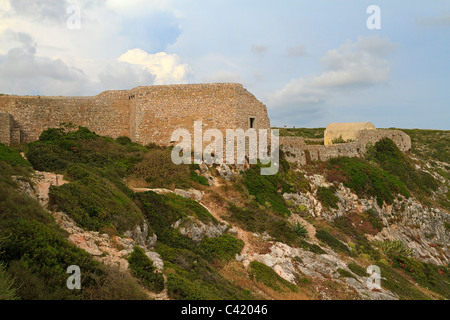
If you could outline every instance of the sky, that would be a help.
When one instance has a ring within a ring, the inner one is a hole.
[[[250,0],[85,0],[0,0],[0,93],[22,95],[55,95],[60,96],[95,95],[105,90],[130,89],[138,86],[167,84],[233,82],[240,83],[267,107],[272,126],[323,127],[332,122],[351,122],[370,121],[380,128],[396,127],[450,130],[450,0],[421,1],[341,0],[294,1]],[[367,10],[374,4],[380,11]]]

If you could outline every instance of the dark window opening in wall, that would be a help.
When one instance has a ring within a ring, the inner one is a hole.
[[[254,128],[255,126],[255,119],[254,117],[250,117],[249,120],[249,128]]]

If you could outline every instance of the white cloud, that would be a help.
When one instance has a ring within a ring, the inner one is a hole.
[[[450,12],[445,12],[447,13],[443,13],[440,15],[424,18],[420,18],[416,19],[416,23],[424,27],[446,27],[450,26]]]
[[[106,66],[106,67],[99,75],[101,90],[117,90],[130,89],[139,86],[144,86],[153,85],[155,80],[156,76],[152,74],[138,65],[130,64],[126,62],[117,61]]]
[[[186,64],[180,63],[180,57],[176,54],[169,54],[165,52],[161,52],[153,54],[150,54],[140,49],[132,49],[120,56],[118,60],[132,64],[139,65],[143,67],[155,76],[155,84],[165,84],[186,83],[188,77],[191,72],[191,68]]]
[[[157,12],[169,12],[177,17],[181,17],[182,13],[177,9],[172,0],[110,0],[106,0],[104,4],[106,8],[107,8],[119,14],[133,17],[137,17],[150,14],[153,14]]]
[[[281,107],[292,108],[292,111],[318,108],[333,95],[346,92],[350,89],[355,89],[373,86],[387,82],[390,74],[390,65],[385,57],[388,53],[392,51],[395,45],[387,39],[382,39],[377,36],[368,36],[366,37],[360,37],[354,42],[347,42],[337,49],[329,50],[325,57],[321,59],[322,66],[324,71],[320,75],[303,77],[292,80],[281,89],[273,93],[269,99],[270,105],[274,107]]]
[[[3,93],[24,94],[28,94],[31,92],[36,94],[59,95],[83,94],[85,89],[89,87],[90,82],[82,70],[67,65],[60,59],[54,59],[47,57],[38,56],[36,53],[36,45],[30,35],[22,33],[17,33],[16,36],[21,45],[11,49],[4,55],[0,55],[0,87]]]

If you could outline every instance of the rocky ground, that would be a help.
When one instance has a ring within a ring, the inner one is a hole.
[[[335,299],[335,292],[328,289],[330,281],[338,284],[348,297],[359,299],[398,299],[396,295],[384,289],[370,289],[370,275],[362,276],[353,273],[347,266],[350,262],[359,263],[353,259],[335,252],[326,246],[320,246],[325,253],[318,254],[299,248],[293,248],[283,243],[274,241],[266,234],[258,234],[249,232],[231,224],[223,219],[223,208],[217,207],[199,190],[132,188],[136,192],[152,191],[163,194],[172,192],[183,197],[193,199],[202,204],[219,222],[206,224],[193,217],[175,222],[172,226],[198,243],[205,237],[217,237],[226,232],[233,234],[244,241],[244,247],[241,253],[236,256],[236,261],[247,269],[251,261],[259,261],[270,267],[280,276],[291,283],[295,283],[296,277],[300,274],[313,279],[312,286],[320,293],[316,298],[323,299]],[[393,240],[400,240],[407,245],[418,259],[438,265],[448,264],[450,255],[448,234],[443,225],[448,213],[435,208],[423,207],[415,198],[396,200],[393,205],[380,208],[375,199],[361,199],[341,184],[336,193],[339,199],[338,209],[325,209],[317,198],[316,191],[318,187],[326,187],[330,185],[321,174],[306,177],[312,187],[309,193],[287,193],[282,196],[297,206],[303,206],[309,215],[332,223],[335,218],[342,216],[351,211],[363,212],[373,208],[385,226],[378,234],[368,236],[372,241]],[[92,255],[101,262],[118,267],[122,272],[128,272],[127,257],[135,245],[143,248],[158,270],[163,271],[164,264],[158,253],[152,250],[157,240],[157,236],[147,237],[148,226],[145,224],[127,232],[125,238],[84,230],[63,212],[53,212],[54,217],[61,227],[68,232],[69,241]],[[60,185],[66,183],[61,176],[47,172],[36,172],[34,191],[30,186],[22,185],[22,189],[29,194],[34,194],[46,209],[48,205],[48,190],[51,185]],[[315,227],[298,214],[293,213],[288,220],[293,224],[299,222],[306,228],[308,242],[321,245],[315,236]],[[229,168],[222,166],[217,169],[220,176],[227,180],[235,173]],[[217,186],[219,180],[211,176],[207,168],[202,167],[202,173],[208,176],[211,186]],[[168,299],[167,292],[158,295],[150,294],[154,299]],[[338,273],[339,268],[347,271],[352,277],[343,277]]]

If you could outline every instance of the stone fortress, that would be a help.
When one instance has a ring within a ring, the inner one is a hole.
[[[172,132],[180,127],[193,131],[194,121],[202,121],[204,130],[210,129],[218,129],[224,132],[228,129],[241,128],[245,130],[250,127],[257,129],[270,127],[266,106],[259,101],[240,84],[225,84],[206,84],[166,85],[139,87],[129,90],[107,91],[91,97],[0,96],[0,142],[8,145],[37,140],[41,132],[50,127],[57,127],[62,123],[71,123],[77,126],[84,126],[98,134],[112,137],[127,136],[132,140],[142,144],[155,143],[165,145],[169,144]]]
[[[228,83],[205,84],[166,85],[139,87],[129,90],[106,91],[92,97],[66,97],[22,96],[4,95],[0,96],[0,142],[9,145],[37,140],[41,132],[50,127],[57,127],[62,123],[71,123],[77,126],[84,126],[98,134],[112,137],[127,136],[133,141],[143,144],[155,143],[162,145],[169,145],[172,132],[181,127],[193,132],[194,121],[202,121],[203,129],[218,129],[224,133],[229,129],[270,129],[270,122],[265,105],[258,100],[240,84]],[[367,143],[374,143],[384,137],[390,137],[403,152],[411,149],[411,141],[408,135],[398,130],[378,130],[370,123],[354,123],[352,124],[330,124],[325,132],[324,145],[307,145],[302,137],[280,136],[280,149],[284,151],[290,160],[303,164],[310,160],[326,160],[332,157],[343,156],[360,156],[364,154]],[[348,141],[347,143],[333,144],[333,140],[339,138]]]

